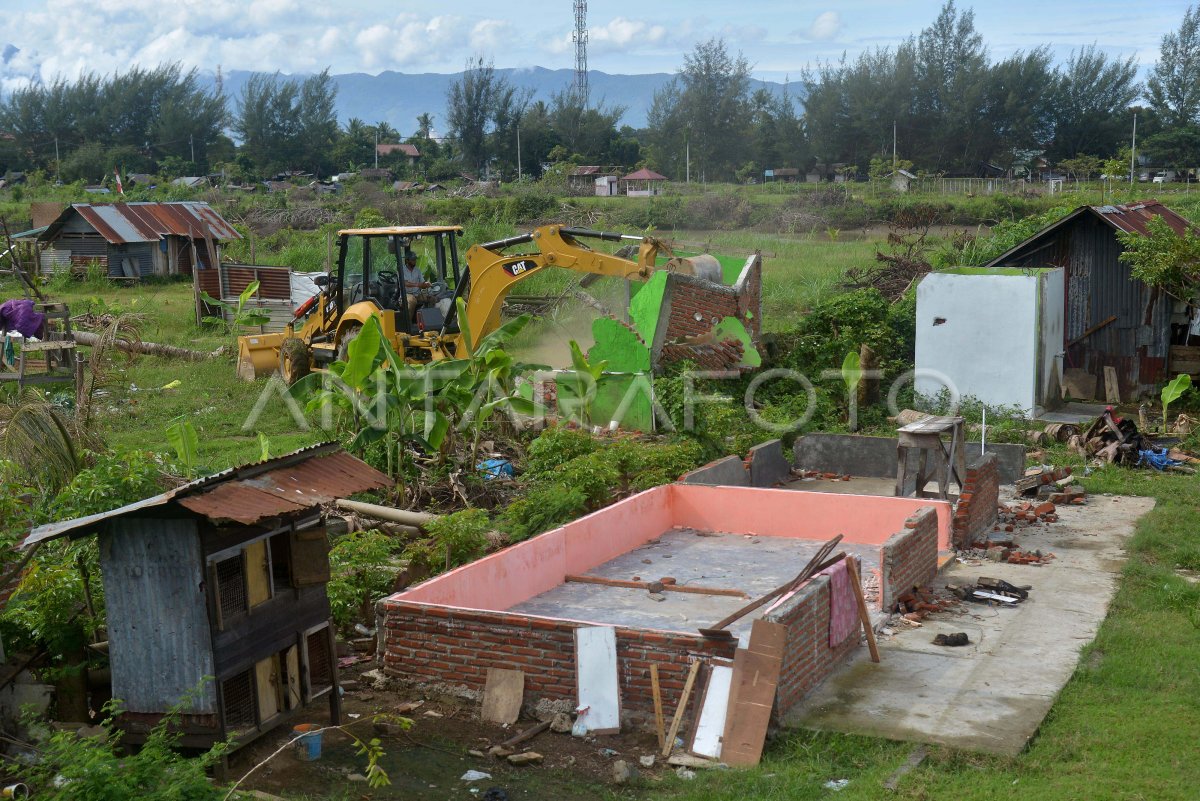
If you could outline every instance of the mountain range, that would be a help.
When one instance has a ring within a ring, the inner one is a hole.
[[[417,115],[427,112],[434,116],[436,131],[445,132],[445,110],[447,93],[452,84],[461,79],[463,73],[426,73],[414,74],[386,71],[379,74],[351,73],[332,76],[338,90],[336,104],[339,121],[343,124],[352,117],[370,123],[386,121],[406,137],[415,132]],[[626,107],[620,124],[638,128],[644,127],[655,92],[671,81],[674,75],[665,73],[623,75],[589,71],[590,96],[594,103]],[[552,95],[572,86],[574,70],[534,68],[497,68],[496,73],[517,87],[531,92],[533,100],[549,101]],[[223,87],[234,111],[243,86],[254,73],[249,71],[231,71],[223,75]],[[785,84],[751,79],[751,92],[764,87],[777,95],[785,92]],[[205,79],[215,83],[215,74],[205,74]],[[795,94],[799,87],[793,86],[786,90]]]

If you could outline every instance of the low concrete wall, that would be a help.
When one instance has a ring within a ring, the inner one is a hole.
[[[735,486],[751,486],[751,473],[746,468],[741,458],[735,455],[731,455],[714,461],[687,473],[680,477],[679,481],[688,484],[697,484]]]
[[[784,455],[781,440],[773,439],[762,443],[751,448],[747,457],[749,465],[750,481],[752,486],[763,488],[772,487],[788,480],[791,475],[791,463]]]
[[[882,478],[895,477],[897,470],[897,438],[817,433],[806,435],[796,440],[793,450],[796,469],[815,470],[860,476]],[[1023,475],[1025,467],[1025,446],[1012,444],[987,444],[985,451],[996,455],[999,479],[1002,484],[1012,484]],[[965,445],[968,461],[979,455],[979,442],[969,443]],[[909,451],[909,475],[915,476],[918,454],[914,451]]]

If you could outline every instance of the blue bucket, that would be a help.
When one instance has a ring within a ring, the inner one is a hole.
[[[322,751],[322,733],[318,724],[301,724],[293,727],[293,734],[298,737],[294,744],[296,758],[302,761],[315,761],[320,759]]]

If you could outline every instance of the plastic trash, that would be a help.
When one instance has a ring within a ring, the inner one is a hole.
[[[473,782],[492,778],[491,774],[484,772],[471,769],[465,772],[460,778],[461,781]]]
[[[509,478],[513,477],[515,472],[512,464],[508,459],[493,459],[485,460],[477,464],[477,468],[483,475],[485,479],[492,479],[504,477]]]
[[[824,783],[824,788],[837,792],[846,788],[849,783],[849,779],[840,779],[836,780],[831,780]]]

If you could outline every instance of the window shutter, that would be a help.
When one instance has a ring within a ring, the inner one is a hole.
[[[318,527],[299,531],[292,531],[291,551],[293,586],[298,587],[314,586],[327,583],[330,579],[329,544],[325,527]]]

